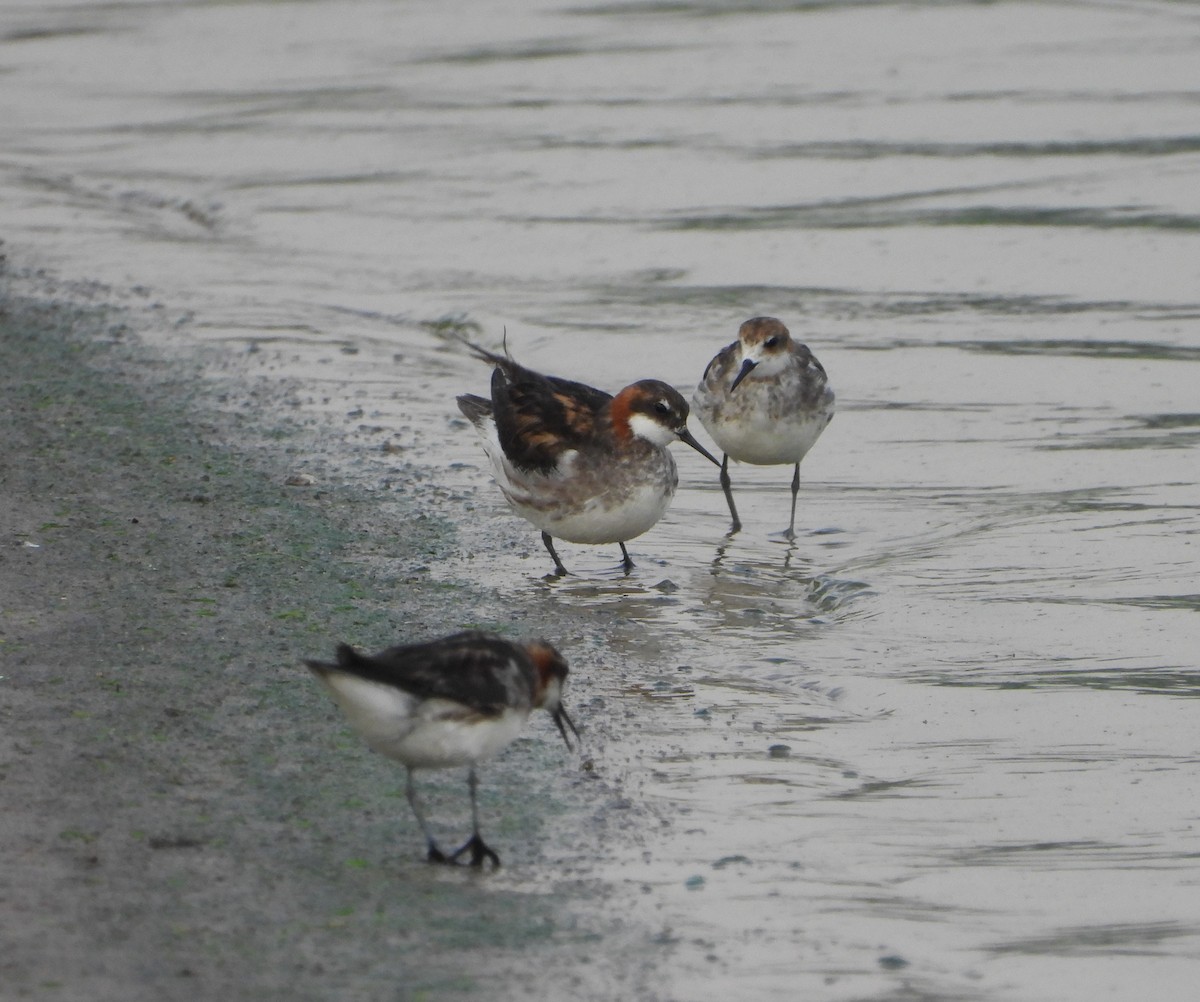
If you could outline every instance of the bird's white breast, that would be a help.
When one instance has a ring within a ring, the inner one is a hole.
[[[524,510],[520,513],[540,528],[554,536],[574,543],[597,544],[627,541],[644,533],[659,521],[669,506],[675,492],[674,484],[665,482],[632,484],[586,499],[580,504],[549,511]]]
[[[673,498],[678,481],[674,459],[664,446],[631,459],[617,454],[566,451],[559,459],[557,470],[545,474],[517,469],[503,452],[493,421],[479,431],[498,486],[515,512],[538,528],[557,538],[576,543],[599,544],[627,541],[645,532],[661,519]]]
[[[374,751],[413,767],[437,768],[464,765],[493,757],[517,737],[529,713],[528,708],[507,708],[497,717],[483,717],[452,700],[434,698],[422,700],[393,686],[370,681],[348,673],[332,671],[319,676],[346,716],[352,727]]]
[[[739,419],[722,416],[707,421],[701,413],[701,420],[716,443],[734,460],[757,465],[770,465],[800,462],[815,443],[829,422],[829,414],[793,415],[785,420],[775,421],[767,420],[765,412],[752,412]]]

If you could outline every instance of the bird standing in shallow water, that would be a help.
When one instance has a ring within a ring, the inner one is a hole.
[[[755,317],[740,325],[738,340],[721,350],[708,365],[693,397],[693,407],[707,431],[724,452],[720,480],[732,517],[731,534],[742,528],[732,493],[728,467],[729,459],[757,465],[796,464],[792,484],[791,520],[785,538],[793,539],[800,463],[833,417],[834,393],[828,386],[826,372],[806,345],[795,342],[782,322],[772,317]]]
[[[458,406],[479,433],[500,489],[513,510],[542,531],[542,539],[560,576],[568,573],[554,547],[553,538],[588,544],[619,543],[626,575],[634,567],[624,543],[648,530],[663,517],[679,483],[675,462],[666,446],[679,439],[719,466],[719,462],[694,439],[687,427],[689,404],[674,388],[659,380],[641,380],[621,390],[615,397],[583,384],[534,372],[506,357],[469,344],[478,358],[493,364],[490,400],[470,394],[457,397]]]
[[[533,709],[542,708],[549,712],[569,749],[568,727],[579,736],[560,699],[569,666],[555,648],[541,639],[516,644],[487,633],[468,631],[430,642],[392,647],[374,656],[363,655],[344,643],[337,648],[337,663],[305,661],[343,711],[351,724],[372,749],[407,766],[406,796],[425,836],[430,862],[452,863],[467,852],[474,867],[486,859],[499,866],[499,857],[479,835],[476,764],[497,754],[517,737]],[[468,842],[447,856],[439,849],[428,827],[415,790],[413,771],[422,768],[445,768],[468,765],[473,832]]]

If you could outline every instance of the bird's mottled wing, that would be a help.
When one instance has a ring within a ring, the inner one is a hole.
[[[794,364],[802,370],[809,368],[814,369],[820,373],[822,377],[827,377],[827,372],[806,344],[795,344]]]
[[[533,666],[524,650],[498,637],[476,632],[465,632],[426,643],[393,647],[373,656],[364,655],[345,645],[338,647],[338,668],[361,677],[404,690],[421,699],[442,698],[459,702],[486,716],[499,715],[506,705],[529,705],[532,686]]]
[[[543,473],[553,473],[564,453],[589,445],[606,432],[602,413],[612,399],[610,395],[582,384],[554,377],[547,377],[513,365],[494,369],[492,380],[492,401],[499,440],[506,456],[518,469]]]
[[[708,382],[711,377],[720,378],[722,374],[733,371],[735,364],[734,358],[738,348],[738,342],[735,341],[724,348],[710,361],[703,374],[702,382]]]

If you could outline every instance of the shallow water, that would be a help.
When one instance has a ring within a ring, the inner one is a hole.
[[[1200,950],[1196,731],[1200,410],[1200,95],[1194,71],[1200,12],[1185,4],[405,4],[315,0],[305,3],[0,4],[0,192],[9,259],[107,283],[163,308],[162,348],[185,356],[203,347],[212,373],[294,388],[295,413],[345,425],[347,452],[311,459],[312,470],[374,489],[419,473],[425,501],[460,524],[461,554],[432,573],[496,588],[495,615],[594,613],[601,643],[562,641],[579,668],[595,762],[652,821],[590,863],[571,847],[583,814],[559,819],[547,856],[584,874],[582,907],[623,909],[646,937],[657,989],[669,997],[1078,999],[1193,996]],[[615,548],[560,547],[573,576],[553,582],[535,532],[506,513],[452,395],[486,387],[486,372],[447,337],[459,329],[543,369],[612,389],[646,375],[687,387],[752,314],[778,315],[819,355],[838,394],[838,415],[804,464],[796,543],[770,537],[786,523],[790,470],[733,468],[745,530],[731,538],[713,470],[690,450],[677,449],[683,487],[665,521],[630,545],[638,570],[621,577]],[[535,866],[502,873],[505,883],[554,882]]]

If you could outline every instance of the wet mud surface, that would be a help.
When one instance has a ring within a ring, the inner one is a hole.
[[[140,349],[119,308],[10,294],[0,302],[5,399],[3,587],[3,882],[5,995],[12,998],[443,997],[463,992],[515,998],[526,991],[653,996],[654,945],[616,913],[575,906],[594,894],[592,865],[606,855],[605,843],[658,822],[560,748],[540,724],[484,775],[484,822],[506,865],[496,873],[429,867],[404,800],[402,772],[361,748],[301,668],[299,658],[326,655],[336,637],[371,646],[458,629],[466,618],[495,627],[498,596],[464,581],[429,584],[429,567],[455,545],[453,527],[412,500],[387,504],[344,488],[286,486],[291,468],[286,451],[246,456],[222,418],[203,412],[193,375]],[[452,839],[468,824],[465,784],[444,774],[426,785],[432,811]],[[589,944],[601,938],[623,941],[621,964],[593,955]],[[566,846],[555,835],[563,816],[585,815]],[[279,413],[279,441],[311,442]],[[582,623],[550,618],[560,634],[587,635]],[[506,630],[522,636],[520,618],[504,616]],[[590,699],[585,683],[569,693],[577,701]]]

